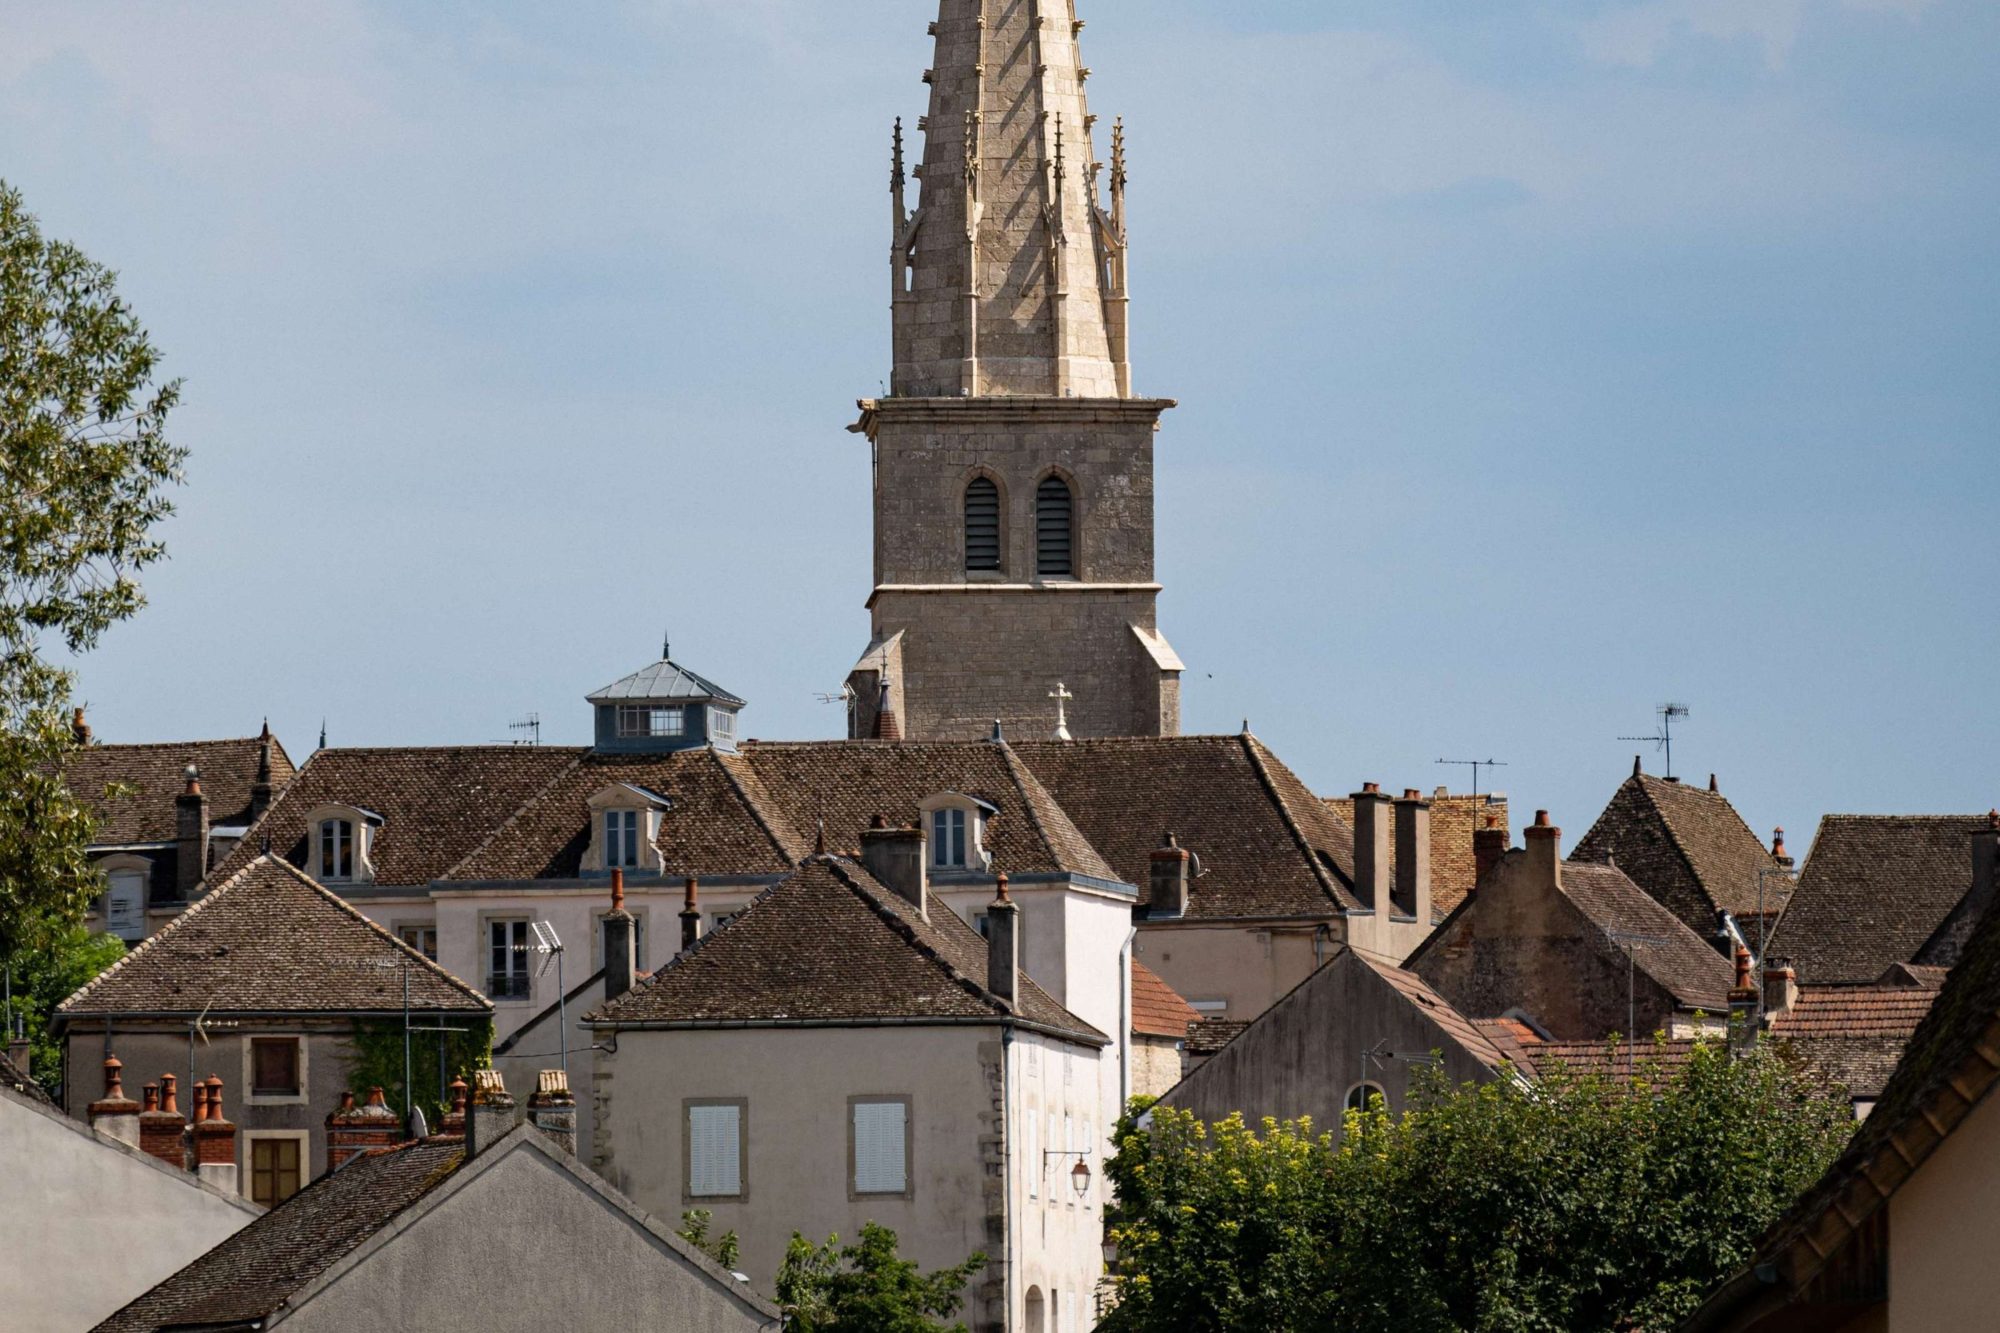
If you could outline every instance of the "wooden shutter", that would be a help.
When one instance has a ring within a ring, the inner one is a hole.
[[[741,1149],[741,1107],[735,1105],[691,1106],[688,1111],[689,1157],[689,1194],[695,1197],[734,1197],[742,1194]]]
[[[1066,576],[1074,573],[1072,536],[1073,504],[1070,489],[1060,477],[1049,476],[1039,484],[1036,500],[1037,573],[1044,576]]]
[[[906,1158],[908,1107],[904,1102],[857,1102],[853,1106],[854,1191],[859,1194],[903,1195],[908,1187],[908,1166]]]
[[[1000,549],[1000,500],[997,485],[988,477],[976,477],[968,484],[964,495],[965,567],[968,571],[996,571],[1001,568]]]

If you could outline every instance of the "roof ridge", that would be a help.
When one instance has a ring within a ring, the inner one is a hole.
[[[1284,825],[1323,889],[1336,908],[1344,909],[1339,884],[1328,873],[1304,835],[1295,813],[1279,791],[1264,761],[1261,740],[1246,731],[1233,738],[1239,741],[1262,787],[1278,809]]]
[[[362,914],[344,899],[329,890],[280,857],[266,853],[259,856],[259,860],[269,859],[295,879],[354,920],[364,925],[378,937],[418,962],[488,1008],[492,1007],[492,1001],[480,991],[437,963],[381,925]]]
[[[583,754],[571,758],[569,764],[558,769],[543,785],[521,802],[470,851],[449,867],[440,878],[446,880],[453,880],[459,871],[486,851],[502,833],[513,827],[529,809],[535,807],[554,785],[578,770],[583,762]]]
[[[858,871],[885,893],[893,893],[859,866],[838,855],[820,854],[823,861],[840,881],[868,907],[881,922],[900,935],[952,981],[967,991],[976,1000],[1003,1017],[1013,1017],[1015,1013],[987,988],[963,973],[926,940],[902,914],[890,909],[849,872]],[[920,918],[929,927],[929,918]]]
[[[760,801],[752,797],[741,777],[714,746],[706,747],[712,760],[728,781],[732,791],[769,841],[782,860],[795,866],[801,864],[800,859],[778,834],[772,817],[763,809]],[[745,761],[754,774],[754,766]]]

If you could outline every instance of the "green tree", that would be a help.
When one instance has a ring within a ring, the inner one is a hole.
[[[115,936],[87,931],[82,926],[69,926],[49,934],[33,947],[18,950],[8,967],[13,1013],[24,1021],[26,1034],[31,1043],[31,1074],[46,1088],[54,1089],[62,1079],[62,1046],[50,1036],[49,1025],[57,1005],[125,954],[125,944]]]
[[[837,1235],[818,1246],[794,1232],[776,1280],[777,1299],[786,1316],[786,1328],[794,1333],[964,1333],[963,1323],[945,1324],[963,1307],[966,1283],[988,1263],[984,1253],[975,1253],[960,1265],[924,1275],[915,1263],[899,1258],[896,1232],[872,1223],[864,1224],[858,1244],[841,1248]]]
[[[1743,1258],[1762,1229],[1822,1172],[1853,1130],[1846,1104],[1768,1047],[1738,1060],[1716,1041],[1697,1046],[1685,1067],[1669,1072],[1655,1057],[1630,1078],[1552,1068],[1534,1085],[1508,1078],[1453,1089],[1432,1071],[1420,1075],[1408,1113],[1350,1112],[1339,1141],[1304,1121],[1247,1128],[1238,1116],[1207,1126],[1172,1108],[1156,1108],[1147,1130],[1127,1115],[1109,1169],[1119,1197],[1110,1222],[1119,1257],[1108,1285],[1107,1333],[1303,1333],[1310,1331],[1611,1330],[1670,1327]]]
[[[52,643],[73,654],[93,647],[105,630],[144,604],[136,574],[164,554],[153,530],[171,511],[165,489],[180,480],[184,452],[165,438],[165,417],[178,399],[178,382],[155,383],[158,355],[135,317],[115,292],[115,275],[71,245],[45,238],[17,192],[0,181],[0,960],[48,942],[76,920],[102,885],[83,856],[92,826],[89,811],[63,785],[60,770],[73,738],[64,715],[72,679],[43,655]]]
[[[741,1257],[738,1234],[732,1230],[717,1236],[712,1236],[712,1211],[704,1209],[688,1210],[682,1214],[682,1225],[676,1233],[725,1269],[735,1270]]]

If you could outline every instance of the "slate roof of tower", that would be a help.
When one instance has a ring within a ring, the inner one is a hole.
[[[97,1327],[99,1333],[147,1333],[163,1327],[236,1327],[273,1314],[294,1294],[375,1235],[466,1163],[463,1139],[430,1139],[368,1154],[321,1178],[131,1302]]]
[[[893,1019],[956,1023],[997,1023],[1017,1017],[986,989],[987,943],[949,907],[935,902],[926,920],[914,907],[843,857],[817,856],[756,899],[732,920],[655,972],[651,979],[588,1016],[588,1021],[610,1023],[730,1024],[739,1022],[825,1024]],[[1018,1017],[1095,1045],[1108,1038],[1061,1006],[1024,974]]]
[[[1723,794],[1639,773],[1623,782],[1572,854],[1572,861],[1615,861],[1620,869],[1700,934],[1712,932],[1718,909],[1747,920],[1759,911],[1758,872],[1783,869]],[[1789,875],[1766,874],[1764,912],[1781,910],[1792,887]]]
[[[1571,861],[1561,867],[1561,893],[1602,930],[1626,936],[1647,936],[1664,943],[1607,942],[1607,947],[1621,954],[1629,950],[1637,969],[1669,991],[1681,1007],[1719,1015],[1727,1012],[1728,993],[1734,983],[1733,965],[1615,866]]]
[[[262,737],[249,738],[140,744],[91,744],[74,750],[63,765],[66,784],[96,814],[100,825],[92,841],[99,845],[174,841],[176,834],[175,798],[184,791],[186,766],[197,765],[212,826],[247,825],[250,821],[251,789],[256,779]],[[292,762],[274,736],[271,778],[274,790],[281,790],[294,774]],[[113,783],[133,790],[116,796],[105,794]]]
[[[71,1018],[95,1015],[186,1013],[299,1013],[401,1012],[404,1004],[404,967],[377,967],[378,963],[408,964],[411,1004],[419,1010],[484,1013],[492,1007],[482,994],[425,958],[285,862],[262,855],[216,887],[62,1003],[58,1013]]]
[[[273,853],[301,867],[307,862],[306,816],[319,805],[344,804],[375,812],[384,820],[374,834],[371,855],[378,885],[423,885],[446,874],[543,787],[579,762],[588,751],[573,747],[477,746],[326,749],[316,752],[235,851],[211,876],[219,881],[258,857],[267,838]]]
[[[1919,985],[1835,985],[1801,987],[1793,1008],[1771,1017],[1769,1037],[1787,1043],[1805,1060],[1858,1098],[1878,1097],[1909,1042],[1939,994],[1936,989]]]
[[[746,706],[746,701],[696,673],[663,659],[586,696],[588,702],[597,703],[624,701],[714,701],[738,707]]]
[[[1131,964],[1131,1023],[1134,1034],[1158,1038],[1187,1039],[1189,1024],[1200,1021],[1201,1015],[1164,981],[1134,955]]]
[[[1201,859],[1202,876],[1192,886],[1186,919],[1267,918],[1326,918],[1362,906],[1352,891],[1352,830],[1254,736],[1246,735],[1099,739],[1024,744],[1014,747],[1081,831],[1127,883],[1147,885],[1150,855],[1168,831]]]
[[[1988,822],[1986,816],[1892,816],[1830,815],[1823,818],[1792,900],[1772,933],[1767,954],[1792,961],[1802,983],[1861,982],[1876,980],[1893,963],[1914,961],[1971,888],[1971,837]]]

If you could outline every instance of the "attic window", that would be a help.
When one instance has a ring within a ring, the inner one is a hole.
[[[382,822],[381,817],[353,806],[327,805],[307,812],[307,872],[320,883],[368,883],[374,880],[373,842]]]
[[[975,798],[952,792],[936,794],[922,803],[923,827],[927,835],[929,864],[933,869],[984,871],[992,859],[983,846],[986,820],[995,812],[994,807]]]
[[[633,705],[619,705],[617,709],[617,735],[623,739],[646,738],[671,738],[684,736],[686,728],[686,713],[683,707],[662,707],[646,704]]]
[[[322,821],[319,827],[319,864],[321,868],[320,879],[330,881],[344,881],[353,879],[354,849],[354,829],[351,821],[337,818]]]
[[[606,869],[618,868],[631,869],[639,865],[639,834],[640,812],[635,809],[610,809],[603,813],[604,827],[603,831],[604,865]]]
[[[969,813],[961,807],[947,807],[932,811],[931,844],[933,865],[942,868],[965,868],[967,863]]]

